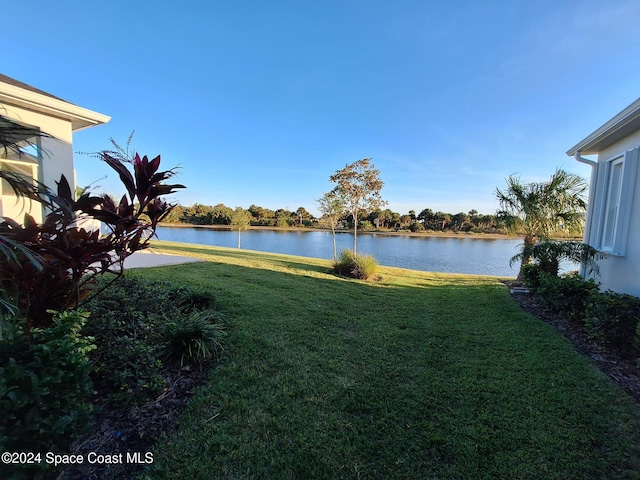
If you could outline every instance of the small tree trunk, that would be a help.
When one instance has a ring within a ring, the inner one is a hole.
[[[236,248],[240,249],[241,245],[241,232],[239,228],[238,231],[238,247]]]
[[[336,238],[335,227],[334,223],[331,223],[332,232],[333,240],[333,257],[335,263],[337,260],[337,249]]]
[[[353,215],[354,221],[354,237],[353,250],[354,258],[358,257],[357,256],[357,230],[358,222],[357,213]]]

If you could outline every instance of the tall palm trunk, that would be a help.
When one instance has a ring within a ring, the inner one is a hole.
[[[523,266],[533,263],[533,257],[530,255],[523,255],[521,261],[519,272],[517,277],[518,281],[523,279]],[[533,247],[535,244],[536,235],[529,233],[525,235],[524,242],[524,252],[530,251],[529,247]]]

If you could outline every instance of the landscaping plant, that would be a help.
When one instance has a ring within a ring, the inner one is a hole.
[[[521,252],[512,257],[510,261],[510,266],[519,261],[526,259],[533,260],[539,267],[541,271],[556,276],[558,275],[561,262],[567,261],[581,264],[585,270],[586,275],[594,274],[599,275],[599,267],[596,261],[606,258],[607,254],[599,251],[587,244],[581,242],[573,241],[542,240],[534,244],[523,244]],[[522,265],[520,275],[524,276],[522,269],[529,264]]]
[[[585,327],[592,337],[625,356],[636,356],[639,352],[639,346],[638,325],[640,321],[640,298],[629,295],[608,291],[597,295],[593,295],[587,305],[586,312]]]
[[[592,279],[587,280],[576,274],[565,274],[558,277],[544,272],[540,274],[540,284],[537,291],[543,298],[548,309],[553,312],[560,313],[564,315],[573,322],[580,323],[584,321],[586,309],[593,294],[597,294],[599,290],[598,284]]]
[[[0,341],[0,429],[0,452],[45,452],[68,453],[74,436],[84,430],[91,408],[88,398],[93,388],[89,376],[91,365],[88,353],[95,348],[92,339],[80,334],[89,314],[76,311],[54,315],[51,325],[43,328],[33,328],[29,336],[17,328],[14,332],[8,329],[4,339]],[[15,470],[11,470],[5,478],[37,478],[35,470],[14,465]],[[46,467],[43,460],[42,465],[34,465]]]
[[[557,234],[578,234],[582,232],[586,207],[586,200],[585,196],[588,186],[584,179],[577,175],[558,169],[547,182],[522,183],[518,177],[512,175],[506,179],[508,187],[504,190],[496,189],[495,195],[500,205],[500,209],[497,213],[497,217],[503,221],[509,231],[524,233],[524,241],[525,249],[534,245],[540,240],[546,240]],[[530,263],[531,256],[527,254],[521,256],[521,266]]]
[[[150,160],[137,154],[131,161],[133,172],[126,165],[127,159],[114,152],[103,151],[97,155],[117,173],[127,191],[118,202],[108,195],[96,195],[86,192],[76,199],[67,179],[62,175],[55,193],[44,185],[1,170],[0,176],[9,182],[17,193],[29,200],[41,203],[48,212],[40,224],[31,215],[25,214],[23,223],[5,217],[0,226],[0,237],[6,241],[5,245],[19,245],[22,249],[14,249],[14,255],[0,255],[0,284],[5,296],[20,314],[16,318],[24,319],[24,332],[28,335],[33,327],[48,327],[52,321],[52,311],[60,311],[77,306],[90,292],[89,286],[96,276],[107,273],[121,274],[124,260],[132,253],[146,248],[159,222],[168,214],[172,207],[160,197],[173,193],[183,185],[164,183],[175,174],[174,170],[160,171],[160,156]],[[92,219],[101,222],[107,234],[102,235],[99,230],[87,230],[78,224],[82,219]]]
[[[376,278],[376,274],[378,269],[378,265],[374,257],[370,255],[361,255],[356,257],[354,253],[350,250],[346,249],[341,251],[338,258],[334,263],[333,271],[337,274],[364,280],[368,280]]]
[[[221,313],[212,311],[193,311],[188,316],[179,318],[166,324],[160,351],[160,359],[183,366],[188,363],[199,365],[218,354],[222,349],[221,338],[225,333],[220,321]]]

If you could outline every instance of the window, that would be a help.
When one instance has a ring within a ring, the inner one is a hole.
[[[621,158],[613,161],[608,165],[609,172],[607,181],[603,223],[601,243],[601,249],[611,252],[614,248],[620,208],[620,195],[622,188],[622,176],[624,164],[624,160]]]
[[[0,134],[2,142],[0,146],[0,170],[11,172],[22,176],[29,180],[38,180],[40,158],[41,154],[38,129],[34,127],[0,116]],[[10,217],[20,222],[26,212],[37,218],[38,220],[41,216],[42,209],[40,205],[22,198],[17,198],[12,186],[3,178],[0,182],[0,216]]]
[[[640,147],[626,152],[621,156],[615,157],[601,164],[599,168],[595,203],[598,207],[594,210],[595,238],[592,243],[595,247],[612,255],[624,256],[625,254],[631,214],[631,207]]]

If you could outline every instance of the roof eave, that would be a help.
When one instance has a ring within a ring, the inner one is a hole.
[[[92,111],[57,98],[48,96],[27,90],[8,84],[0,82],[0,102],[3,102],[70,121],[72,126],[72,130],[75,131],[109,122],[111,117]]]
[[[596,154],[615,142],[639,129],[640,129],[640,98],[633,103],[566,152],[568,156],[573,156],[577,153],[589,155],[590,154]]]

